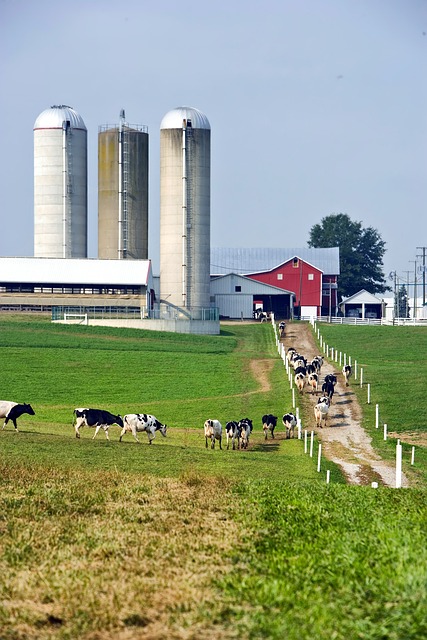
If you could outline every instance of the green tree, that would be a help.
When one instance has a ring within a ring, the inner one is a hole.
[[[383,258],[385,251],[385,243],[381,238],[377,230],[371,227],[363,228],[361,222],[352,221],[347,214],[339,213],[324,217],[319,224],[314,225],[311,229],[308,243],[309,247],[318,248],[339,247],[340,259],[340,274],[338,280],[338,296],[344,298],[352,295],[363,289],[373,294],[383,293],[391,288],[387,286],[383,270]]]
[[[395,296],[395,313],[396,317],[403,318],[409,318],[409,300],[406,287],[404,285],[400,285],[397,290]]]

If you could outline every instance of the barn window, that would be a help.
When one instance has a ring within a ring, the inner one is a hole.
[[[299,266],[299,261],[297,257],[294,257],[293,260],[293,266],[294,268],[298,268]]]
[[[239,285],[235,285],[235,292],[241,292],[241,286]]]
[[[278,273],[277,276],[277,280],[283,280],[283,275],[282,273]]]
[[[314,275],[313,273],[309,273],[308,276],[308,280],[312,280],[310,281],[314,280]]]

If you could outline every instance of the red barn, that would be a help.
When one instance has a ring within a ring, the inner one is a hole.
[[[337,278],[339,274],[339,248],[269,249],[219,249],[211,249],[211,274],[221,275],[232,271],[262,283],[289,291],[294,292],[294,312],[296,316],[309,317],[323,315],[337,315]]]

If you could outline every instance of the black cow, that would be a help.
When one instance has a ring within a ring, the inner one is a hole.
[[[3,430],[11,419],[14,426],[15,431],[18,431],[17,424],[17,419],[23,414],[35,415],[34,411],[30,404],[26,403],[22,403],[22,404],[11,401],[0,401],[0,418],[6,418],[2,428]]]
[[[114,424],[118,425],[123,429],[124,425],[122,417],[119,415],[115,415],[105,410],[86,408],[76,408],[74,411],[73,424],[75,427],[76,437],[80,438],[79,429],[84,426],[93,427],[95,428],[95,433],[93,439],[95,438],[99,430],[103,428],[105,432],[107,440],[109,440],[108,431],[109,427]]]
[[[265,438],[267,440],[268,431],[270,431],[271,435],[271,436],[274,440],[274,430],[277,425],[277,416],[275,416],[271,414],[266,414],[262,416],[262,421]]]

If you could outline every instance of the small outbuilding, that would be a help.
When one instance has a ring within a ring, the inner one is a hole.
[[[340,305],[340,309],[344,317],[360,319],[381,319],[384,315],[384,301],[381,299],[363,289],[347,298],[343,299]]]
[[[260,313],[268,314],[273,312],[276,318],[292,318],[294,293],[280,288],[255,281],[251,278],[233,273],[221,276],[211,277],[210,291],[211,295],[211,304],[219,309],[219,318],[242,319],[251,319],[259,317]]]

